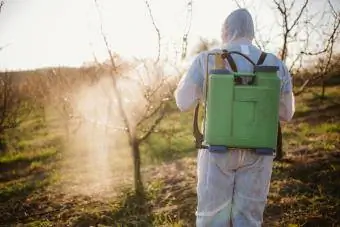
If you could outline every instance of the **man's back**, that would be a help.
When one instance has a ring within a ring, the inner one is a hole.
[[[245,41],[240,41],[239,43],[235,43],[226,46],[220,49],[216,49],[209,51],[201,52],[197,57],[201,63],[200,62],[202,72],[206,72],[206,62],[208,53],[212,53],[221,51],[223,49],[230,51],[235,51],[240,52],[249,57],[255,64],[258,60],[262,52],[259,48]],[[279,76],[282,82],[282,91],[287,91],[291,90],[291,86],[289,85],[290,81],[290,76],[286,68],[283,64],[281,60],[280,60],[274,55],[268,52],[267,55],[262,65],[269,66],[279,66]],[[236,64],[239,72],[253,72],[253,65],[248,61],[244,57],[237,54],[232,54],[232,57]],[[214,65],[214,58],[209,56],[209,63],[208,70],[212,69]],[[203,84],[203,78],[195,78],[198,79],[199,85]],[[230,66],[227,63],[225,67],[231,70]]]
[[[186,76],[182,78],[175,93],[176,101],[179,108],[184,111],[192,107],[199,99],[203,99],[202,93],[203,94],[204,81],[208,66],[208,71],[213,68],[215,63],[213,56],[207,57],[209,53],[219,52],[223,49],[240,52],[249,57],[255,64],[258,60],[262,52],[261,50],[246,40],[241,39],[236,42],[225,46],[220,49],[216,49],[209,51],[205,51],[199,54],[195,59]],[[284,96],[291,95],[292,91],[292,86],[291,77],[286,67],[281,60],[278,59],[275,55],[268,53],[263,63],[266,66],[279,66],[279,71],[278,75],[281,80],[281,96],[280,119],[286,121],[292,119],[293,109],[289,108],[291,105],[291,101],[287,101]],[[232,54],[232,57],[236,65],[239,72],[253,72],[253,65],[242,56],[236,54]],[[232,69],[226,61],[226,68],[230,70]],[[206,64],[208,59],[208,65]]]

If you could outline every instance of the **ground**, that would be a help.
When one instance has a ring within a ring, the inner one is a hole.
[[[177,112],[173,112],[163,122],[156,133],[142,146],[144,168],[143,172],[146,193],[142,196],[136,197],[131,188],[131,174],[126,170],[118,172],[117,167],[113,173],[106,175],[98,168],[84,169],[67,162],[65,148],[61,143],[59,137],[46,130],[42,123],[36,120],[28,120],[17,130],[10,133],[11,140],[15,140],[12,151],[0,155],[0,226],[194,226],[196,199],[196,160],[191,133],[191,113],[182,116]],[[326,98],[322,99],[317,95],[321,90],[315,87],[297,98],[296,113],[292,122],[283,125],[285,158],[279,162],[275,162],[268,201],[264,217],[264,226],[340,226],[340,140],[340,92],[338,87],[329,87],[326,91]],[[87,165],[81,156],[76,162]]]

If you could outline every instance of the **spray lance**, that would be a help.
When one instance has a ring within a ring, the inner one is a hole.
[[[277,75],[279,67],[275,66],[262,66],[267,54],[263,51],[256,64],[247,56],[241,53],[242,52],[222,50],[222,52],[208,54],[204,87],[204,95],[203,133],[200,132],[198,125],[199,104],[197,104],[194,112],[193,127],[193,134],[195,138],[196,148],[205,148],[212,152],[225,152],[232,149],[249,149],[254,150],[257,154],[271,155],[275,154],[276,150],[278,130],[280,89],[281,81]],[[232,57],[233,54],[240,55],[252,64],[254,70],[250,73],[238,72],[236,64]],[[214,57],[214,68],[208,72],[208,60],[212,54]],[[226,59],[232,71],[226,69],[225,64]]]

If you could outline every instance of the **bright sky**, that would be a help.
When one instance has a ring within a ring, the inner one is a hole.
[[[78,66],[93,60],[93,54],[101,61],[107,58],[107,54],[100,31],[100,22],[94,0],[5,0],[5,4],[0,15],[0,46],[6,46],[0,53],[0,70],[29,69],[40,67],[60,65]],[[97,0],[102,14],[103,28],[110,44],[111,50],[127,57],[155,57],[157,53],[157,36],[149,16],[144,0]],[[155,21],[160,30],[162,38],[162,52],[164,56],[173,56],[176,49],[180,50],[180,43],[186,23],[186,0],[149,0]],[[196,44],[199,37],[219,39],[221,25],[226,16],[233,10],[237,8],[233,0],[194,0],[191,30],[189,40],[189,48]],[[275,37],[280,31],[278,26],[270,26],[277,20],[274,13],[266,2],[262,1],[254,7],[248,8],[253,15],[257,13],[259,26],[262,35]],[[272,51],[277,51],[275,42],[268,48]]]

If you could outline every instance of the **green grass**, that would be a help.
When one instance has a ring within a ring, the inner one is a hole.
[[[0,157],[0,164],[8,164],[18,162],[22,162],[24,161],[31,162],[39,160],[43,160],[55,155],[56,155],[57,151],[55,147],[51,147],[49,148],[39,149],[39,153],[35,150],[28,151],[22,152],[9,152],[1,156]]]
[[[194,226],[196,202],[196,164],[194,144],[192,133],[192,111],[184,113],[173,110],[161,123],[155,132],[141,146],[145,192],[144,196],[136,196],[129,184],[117,192],[119,194],[107,195],[114,188],[102,189],[91,189],[95,195],[69,194],[62,190],[62,178],[69,185],[82,178],[86,171],[78,171],[74,179],[64,172],[59,171],[59,164],[65,156],[61,150],[62,146],[56,136],[40,126],[41,122],[37,119],[27,120],[15,134],[17,145],[13,145],[11,151],[0,155],[0,214],[0,225],[23,224],[27,226],[131,226],[138,223],[138,226]],[[329,87],[326,99],[320,99],[318,95],[319,89],[311,89],[296,99],[296,115],[292,123],[283,124],[284,146],[285,155],[283,160],[274,164],[271,185],[264,220],[264,226],[340,226],[340,183],[338,179],[340,175],[340,93],[339,87]],[[70,163],[69,168],[75,169],[83,164],[81,158],[85,154],[79,153],[76,159],[80,165],[74,166]],[[106,176],[96,175],[99,179]],[[84,188],[91,186],[84,184]]]
[[[182,114],[176,110],[170,115],[166,116],[160,124],[155,133],[152,134],[149,139],[142,144],[141,148],[144,162],[147,163],[157,164],[166,161],[172,161],[176,159],[191,155],[195,152],[194,141],[192,135],[192,117],[191,112]]]
[[[340,184],[338,180],[340,159],[340,136],[339,132],[340,124],[340,104],[340,93],[338,88],[328,88],[329,92],[327,98],[322,100],[313,92],[305,94],[297,99],[297,114],[292,123],[284,126],[284,149],[286,152],[286,157],[282,163],[275,163],[273,173],[268,205],[266,211],[267,219],[272,226],[284,226],[290,223],[300,226],[338,226],[340,219],[340,194],[338,191]]]
[[[53,222],[52,224],[51,222],[47,220],[42,220],[44,221],[34,221],[26,225],[28,227],[51,227],[53,226]]]

